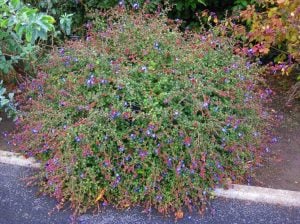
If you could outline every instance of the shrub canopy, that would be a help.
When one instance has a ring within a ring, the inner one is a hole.
[[[120,8],[111,11],[107,19],[107,27],[98,33],[90,32],[86,41],[72,41],[53,53],[45,64],[41,64],[41,71],[36,79],[21,86],[23,93],[17,97],[24,115],[17,121],[20,132],[15,135],[14,139],[20,150],[41,160],[44,166],[39,175],[41,188],[62,202],[70,201],[76,213],[83,212],[88,208],[101,202],[104,206],[108,203],[121,207],[140,204],[148,208],[155,207],[161,212],[180,211],[183,206],[198,207],[204,206],[208,193],[217,185],[224,185],[228,179],[238,182],[242,180],[255,162],[255,158],[260,154],[261,129],[263,125],[261,115],[261,100],[265,93],[257,94],[256,65],[248,63],[242,58],[232,53],[233,44],[230,39],[220,38],[212,34],[180,33],[177,28],[178,22],[169,20],[163,15],[151,15],[140,12],[127,12]]]

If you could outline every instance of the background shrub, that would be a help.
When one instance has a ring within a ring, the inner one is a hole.
[[[14,104],[13,103],[13,93],[6,93],[6,88],[4,88],[2,79],[0,82],[0,113],[3,110],[7,113],[8,117],[12,117],[14,118],[16,114],[16,109]],[[0,119],[0,123],[2,119],[2,117],[1,116]]]
[[[251,53],[257,56],[264,56],[270,52],[272,53],[273,58],[277,65],[273,67],[274,71],[278,70],[287,75],[292,71],[294,67],[299,65],[300,57],[299,51],[300,45],[300,1],[298,0],[291,1],[287,0],[276,0],[278,1],[263,0],[259,8],[254,5],[249,5],[247,9],[241,12],[241,19],[247,23],[249,30],[246,35],[251,48]]]
[[[19,0],[8,1],[6,0],[2,0],[0,3],[0,11],[1,15],[0,22],[0,32],[1,30],[0,39],[1,42],[0,47],[0,77],[8,73],[14,69],[17,73],[24,74],[30,66],[29,61],[33,59],[35,55],[37,46],[35,44],[37,40],[46,40],[49,31],[54,31],[53,23],[55,22],[54,18],[43,13],[39,13],[37,9],[26,6]]]
[[[109,203],[123,208],[133,205],[140,204],[149,209],[153,207],[164,213],[176,211],[177,216],[181,216],[182,206],[202,208],[205,204],[208,194],[216,185],[224,185],[228,179],[238,182],[242,181],[259,156],[263,125],[261,113],[261,102],[268,93],[257,90],[257,66],[232,53],[234,43],[228,38],[214,36],[212,31],[204,35],[187,32],[183,34],[178,31],[178,22],[169,20],[163,15],[151,15],[136,11],[127,12],[119,7],[103,16],[108,19],[106,29],[100,32],[90,32],[86,41],[72,41],[50,55],[36,79],[21,86],[22,92],[17,98],[23,113],[17,122],[19,132],[14,136],[14,140],[20,150],[30,156],[34,156],[41,160],[44,166],[39,176],[39,184],[42,190],[55,197],[62,205],[69,200],[76,213],[84,212],[88,208],[100,204],[105,205]]]
[[[194,26],[199,25],[197,16],[195,14],[205,9],[209,10],[220,15],[224,16],[227,10],[231,12],[231,11],[239,9],[245,9],[248,4],[253,4],[257,1],[251,0],[231,0],[227,1],[217,0],[171,0],[167,1],[161,0],[103,0],[85,0],[87,1],[71,0],[62,1],[56,0],[43,0],[41,1],[29,0],[24,1],[33,5],[43,11],[55,17],[58,22],[63,14],[73,14],[72,21],[73,19],[73,34],[78,35],[84,35],[85,31],[83,24],[87,23],[90,20],[96,19],[92,15],[94,11],[107,10],[118,5],[122,5],[128,8],[141,7],[146,3],[149,10],[153,12],[160,8],[162,8],[167,3],[173,6],[171,11],[168,14],[169,17],[175,19],[177,18],[185,21],[187,25]]]

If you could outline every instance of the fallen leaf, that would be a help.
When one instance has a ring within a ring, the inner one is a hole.
[[[99,194],[97,198],[95,199],[95,203],[96,203],[102,199],[104,195],[105,191],[105,189],[102,189]]]
[[[184,214],[182,210],[180,210],[176,212],[175,215],[176,219],[182,219]]]

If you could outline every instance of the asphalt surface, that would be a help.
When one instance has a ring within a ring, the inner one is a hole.
[[[26,187],[25,184],[21,179],[31,174],[33,171],[28,168],[4,164],[0,164],[0,224],[67,224],[71,222],[70,218],[72,213],[70,210],[56,211],[51,215],[47,214],[52,211],[56,204],[54,200],[46,196],[36,196],[37,189],[32,187]],[[184,218],[176,223],[188,224],[199,223],[208,224],[240,224],[244,223],[251,224],[300,224],[300,208],[284,207],[243,201],[219,199],[212,201],[212,207],[202,218],[198,213],[186,214]],[[154,211],[150,216],[143,213],[141,208],[135,208],[122,211],[111,208],[107,208],[103,211],[95,215],[89,214],[82,215],[77,219],[77,223],[84,224],[168,224],[175,223],[173,218],[162,217]]]

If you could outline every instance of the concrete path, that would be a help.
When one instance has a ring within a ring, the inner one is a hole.
[[[50,216],[47,214],[54,209],[56,204],[54,200],[46,196],[36,197],[37,188],[25,187],[24,182],[20,179],[29,175],[34,171],[30,168],[0,163],[0,224],[66,224],[70,223],[71,210],[55,212]],[[212,208],[202,217],[195,213],[187,215],[177,223],[188,224],[198,223],[209,224],[229,224],[240,224],[244,223],[251,224],[296,224],[300,223],[300,207],[277,206],[263,203],[259,203],[247,201],[241,201],[233,199],[224,199],[220,198],[212,201]],[[154,212],[152,213],[151,217],[145,214],[141,213],[142,209],[138,208],[131,209],[124,211],[119,211],[112,208],[108,208],[104,211],[96,215],[87,214],[79,217],[76,223],[85,224],[169,224],[174,223],[174,219],[170,218],[165,218]]]

